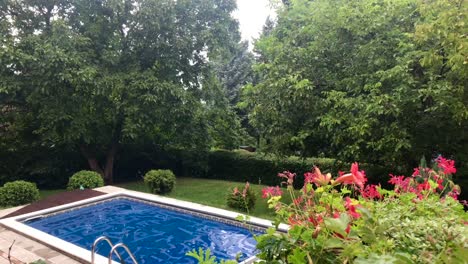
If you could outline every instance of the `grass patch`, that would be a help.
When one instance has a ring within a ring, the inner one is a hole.
[[[178,199],[229,210],[237,211],[226,206],[226,198],[228,191],[236,186],[242,187],[243,183],[217,180],[194,178],[177,178],[176,184],[171,193],[165,195],[165,196]],[[250,185],[257,197],[255,207],[248,213],[252,216],[269,219],[273,219],[275,214],[272,209],[268,209],[267,200],[262,198],[261,190],[265,187],[264,185],[252,184]],[[151,193],[143,181],[136,181],[117,184],[115,185],[127,189],[142,192]],[[66,189],[55,189],[51,190],[40,190],[40,200],[62,192],[66,192]],[[285,202],[290,203],[289,195],[285,195]],[[0,209],[6,209],[6,207],[0,207]]]
[[[164,195],[173,198],[202,204],[229,210],[234,210],[226,206],[226,198],[228,191],[236,186],[242,186],[243,184],[238,182],[234,182],[217,180],[193,178],[178,178],[175,186],[171,193]],[[255,184],[251,184],[250,186],[257,196],[257,200],[254,208],[249,213],[250,215],[263,218],[270,219],[274,219],[274,212],[268,208],[267,201],[261,197],[261,190],[266,186]],[[117,186],[131,190],[149,193],[149,190],[142,181],[141,181],[118,184]]]

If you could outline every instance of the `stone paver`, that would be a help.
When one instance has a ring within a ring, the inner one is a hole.
[[[106,193],[112,193],[122,191],[129,191],[123,188],[109,185],[110,186],[105,186],[92,189],[94,190]]]
[[[37,242],[17,233],[5,228],[0,227],[0,249],[4,252],[8,252],[8,249],[15,240],[10,254],[19,260],[24,263],[29,263],[41,259],[51,264],[76,264],[81,263],[57,251],[52,249],[45,245]],[[0,264],[4,262],[2,258],[0,258]]]
[[[0,218],[18,210],[26,206],[27,205],[23,205],[15,207],[14,207],[1,210],[0,211]]]

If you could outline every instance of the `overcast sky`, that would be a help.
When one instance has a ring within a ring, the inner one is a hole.
[[[274,16],[274,12],[269,6],[269,0],[237,0],[238,10],[233,13],[234,17],[238,19],[240,24],[240,28],[242,35],[242,39],[249,40],[252,44],[252,39],[258,37],[264,23],[268,15]]]

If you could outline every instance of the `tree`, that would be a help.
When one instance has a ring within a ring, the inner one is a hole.
[[[231,0],[174,1],[170,0],[80,1],[57,0],[37,1],[3,1],[0,7],[0,29],[2,34],[0,56],[2,81],[0,86],[1,106],[16,104],[18,110],[15,123],[30,117],[29,127],[42,143],[49,146],[68,145],[80,150],[92,169],[100,173],[108,183],[112,183],[114,163],[120,144],[127,142],[144,142],[175,147],[207,147],[207,125],[204,119],[201,95],[203,76],[209,74],[208,57],[221,55],[225,44],[234,38],[232,32],[237,32],[237,22],[229,16],[235,7],[235,2]]]
[[[283,153],[295,153],[300,152],[304,155],[328,155],[351,161],[357,160],[391,165],[418,161],[422,154],[434,155],[436,151],[461,157],[464,149],[468,148],[466,135],[467,123],[467,82],[466,45],[467,9],[465,1],[435,1],[401,0],[384,1],[366,0],[353,1],[297,0],[279,12],[277,24],[273,31],[256,42],[256,48],[262,56],[255,67],[262,80],[256,85],[248,86],[244,91],[244,105],[250,109],[249,118],[253,126],[257,128],[268,142],[268,149]]]
[[[221,65],[215,65],[218,77],[226,90],[227,96],[231,105],[235,106],[239,100],[240,93],[240,89],[247,84],[253,82],[253,72],[252,68],[253,60],[253,55],[248,49],[248,45],[249,45],[247,41],[244,41],[239,44],[236,44],[233,54],[230,56],[230,60],[224,63],[222,61],[217,63]]]

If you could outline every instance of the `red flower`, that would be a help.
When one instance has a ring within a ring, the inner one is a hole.
[[[414,171],[412,175],[414,177],[415,176],[419,176],[420,174],[419,166],[418,168],[414,168]]]
[[[352,204],[352,200],[348,197],[346,197],[345,200],[345,207],[347,208],[348,212],[349,215],[354,218],[359,218],[361,216],[360,214],[356,212],[356,206]]]
[[[362,197],[370,199],[378,199],[382,198],[381,194],[379,193],[377,189],[377,185],[367,185],[361,192]]]
[[[303,222],[301,218],[296,215],[291,215],[288,219],[289,224],[292,226],[297,225],[301,225]]]
[[[321,215],[319,215],[316,217],[310,216],[308,219],[308,221],[312,223],[315,227],[316,226],[323,222],[323,219]]]
[[[282,190],[278,187],[280,186],[275,186],[277,187],[266,187],[262,189],[262,198],[268,198],[270,196],[281,196],[282,194]]]
[[[437,164],[440,169],[443,169],[444,174],[451,174],[456,173],[455,162],[454,160],[446,159],[444,157],[440,156],[436,159]]]
[[[437,187],[441,192],[444,188],[444,187],[442,183],[443,183],[443,179],[438,179],[437,181],[438,187]]]
[[[354,184],[361,188],[361,189],[364,188],[364,185],[367,180],[366,176],[364,171],[359,171],[358,164],[357,162],[356,162],[352,164],[351,169],[351,173],[345,174],[337,178],[335,182],[337,183],[350,184]]]
[[[331,179],[331,174],[329,173],[325,174],[327,175],[322,174],[319,168],[315,166],[314,167],[314,172],[307,172],[304,174],[305,178],[305,183],[313,183],[317,186],[323,186],[328,185]]]
[[[428,181],[426,179],[426,181],[422,183],[417,185],[417,190],[420,191],[426,190],[430,190],[430,185]]]
[[[408,191],[410,180],[411,182],[411,179],[407,177],[403,176],[395,176],[391,174],[390,173],[391,178],[388,182],[394,185],[399,189],[406,191]]]
[[[298,205],[302,203],[303,201],[303,199],[301,195],[300,197],[299,197],[295,199],[293,199],[293,203],[296,205]]]

